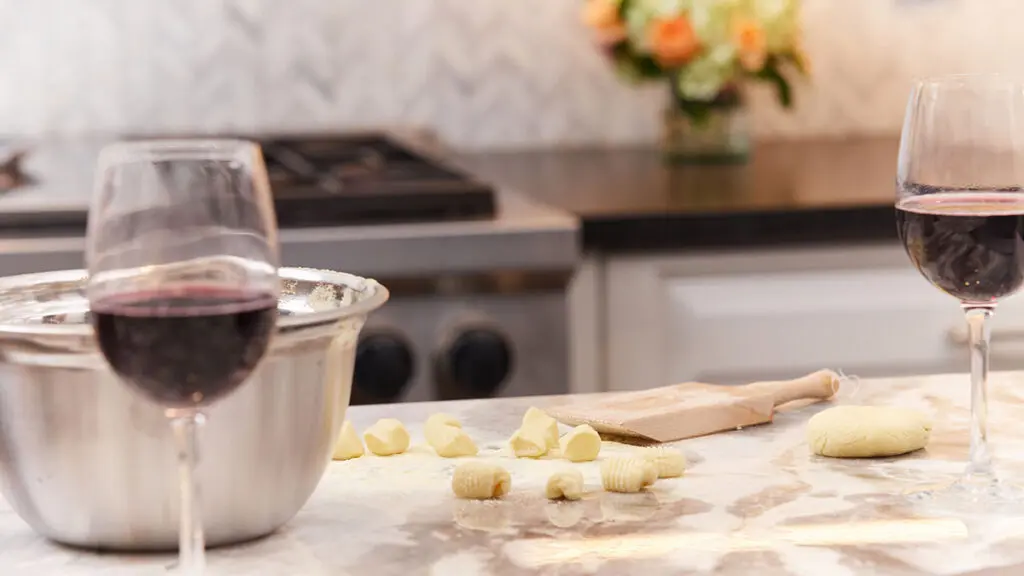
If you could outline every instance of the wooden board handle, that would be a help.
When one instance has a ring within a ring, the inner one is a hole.
[[[750,388],[771,393],[773,397],[775,407],[792,401],[804,399],[826,400],[832,398],[839,389],[840,379],[839,375],[830,370],[821,370],[793,380],[785,381],[761,382],[750,384]]]

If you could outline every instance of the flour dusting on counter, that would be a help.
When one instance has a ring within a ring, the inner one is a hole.
[[[950,576],[999,567],[1005,574],[1024,574],[1024,520],[978,516],[965,518],[927,516],[909,506],[900,494],[923,484],[957,477],[967,453],[968,378],[959,375],[862,381],[854,400],[859,404],[893,405],[925,410],[936,422],[928,448],[899,458],[839,461],[810,455],[804,433],[807,419],[829,404],[780,411],[774,424],[677,442],[692,464],[681,478],[658,480],[650,490],[637,494],[613,494],[600,490],[600,464],[605,458],[637,454],[638,447],[605,441],[595,462],[570,463],[553,455],[535,459],[513,458],[505,442],[527,407],[559,399],[512,399],[354,407],[346,414],[360,432],[380,418],[399,418],[408,428],[414,443],[406,453],[388,457],[369,455],[332,463],[311,500],[282,531],[261,541],[209,552],[211,570],[226,576],[371,574],[375,576],[569,574],[641,574],[645,576],[712,573],[718,576],[858,576],[864,574],[897,574],[901,576]],[[98,555],[55,546],[38,537],[4,505],[0,510],[0,574],[48,576],[164,574],[174,557]],[[1020,477],[1024,469],[1024,423],[1018,413],[1024,374],[992,375],[992,441],[1007,473]],[[499,464],[512,475],[512,491],[500,500],[472,501],[454,499],[450,485],[453,467],[472,458]],[[428,415],[441,411],[457,417],[481,449],[471,458],[439,458],[425,445],[421,426]],[[542,491],[549,475],[568,466],[583,473],[587,491],[579,502],[548,502]]]

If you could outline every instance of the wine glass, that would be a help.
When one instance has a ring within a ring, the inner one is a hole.
[[[87,289],[93,327],[102,353],[115,373],[132,389],[162,407],[171,424],[178,449],[181,495],[179,566],[184,575],[202,575],[205,564],[198,481],[195,474],[197,430],[203,422],[202,410],[242,385],[264,355],[276,324],[279,287],[276,221],[260,149],[255,143],[237,140],[161,140],[117,143],[102,150],[88,222],[86,260],[90,275]]]
[[[915,86],[908,103],[898,161],[896,213],[899,235],[913,264],[933,285],[959,300],[967,320],[970,344],[971,413],[969,462],[962,477],[950,486],[911,494],[912,498],[962,510],[977,511],[981,507],[1006,510],[1007,505],[1024,502],[1018,487],[1001,482],[994,469],[988,443],[989,320],[1000,300],[1019,291],[1024,281],[1024,85],[999,75],[963,75],[924,80]]]

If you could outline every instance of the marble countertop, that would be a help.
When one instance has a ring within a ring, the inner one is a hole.
[[[932,413],[937,421],[929,449],[903,458],[862,461],[838,461],[810,456],[804,438],[804,423],[825,405],[794,407],[777,415],[776,423],[677,443],[692,461],[684,478],[660,481],[647,493],[629,495],[600,492],[597,462],[575,465],[559,460],[515,460],[508,457],[504,443],[528,406],[573,401],[566,398],[514,399],[356,407],[349,416],[360,430],[382,416],[402,418],[413,434],[413,447],[408,454],[389,458],[371,457],[332,463],[313,497],[295,519],[275,535],[249,544],[209,552],[210,574],[259,576],[428,575],[657,575],[714,574],[723,576],[990,575],[1024,573],[1024,519],[928,516],[909,507],[900,492],[957,476],[966,457],[968,381],[965,375],[863,381],[843,389],[839,402],[918,407]],[[37,537],[5,504],[0,503],[0,574],[46,576],[166,574],[174,557],[103,555],[63,548]],[[481,458],[496,459],[512,473],[512,493],[502,501],[457,501],[450,495],[449,476],[457,461],[437,458],[424,449],[420,427],[426,415],[442,410],[457,415],[482,447]],[[1024,473],[1024,373],[1004,373],[993,376],[992,433],[996,455],[1015,478]],[[549,473],[568,466],[580,467],[590,493],[580,502],[547,502],[540,491]],[[606,442],[601,456],[632,452],[634,447]]]

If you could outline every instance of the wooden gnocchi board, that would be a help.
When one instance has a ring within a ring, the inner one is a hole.
[[[828,400],[838,392],[840,377],[832,370],[822,370],[793,380],[760,382],[739,386],[728,386],[692,382],[634,392],[606,394],[592,400],[582,400],[547,409],[549,414],[562,423],[573,426],[588,424],[601,433],[666,442],[705,435],[743,427],[772,422],[776,407],[798,400]]]

